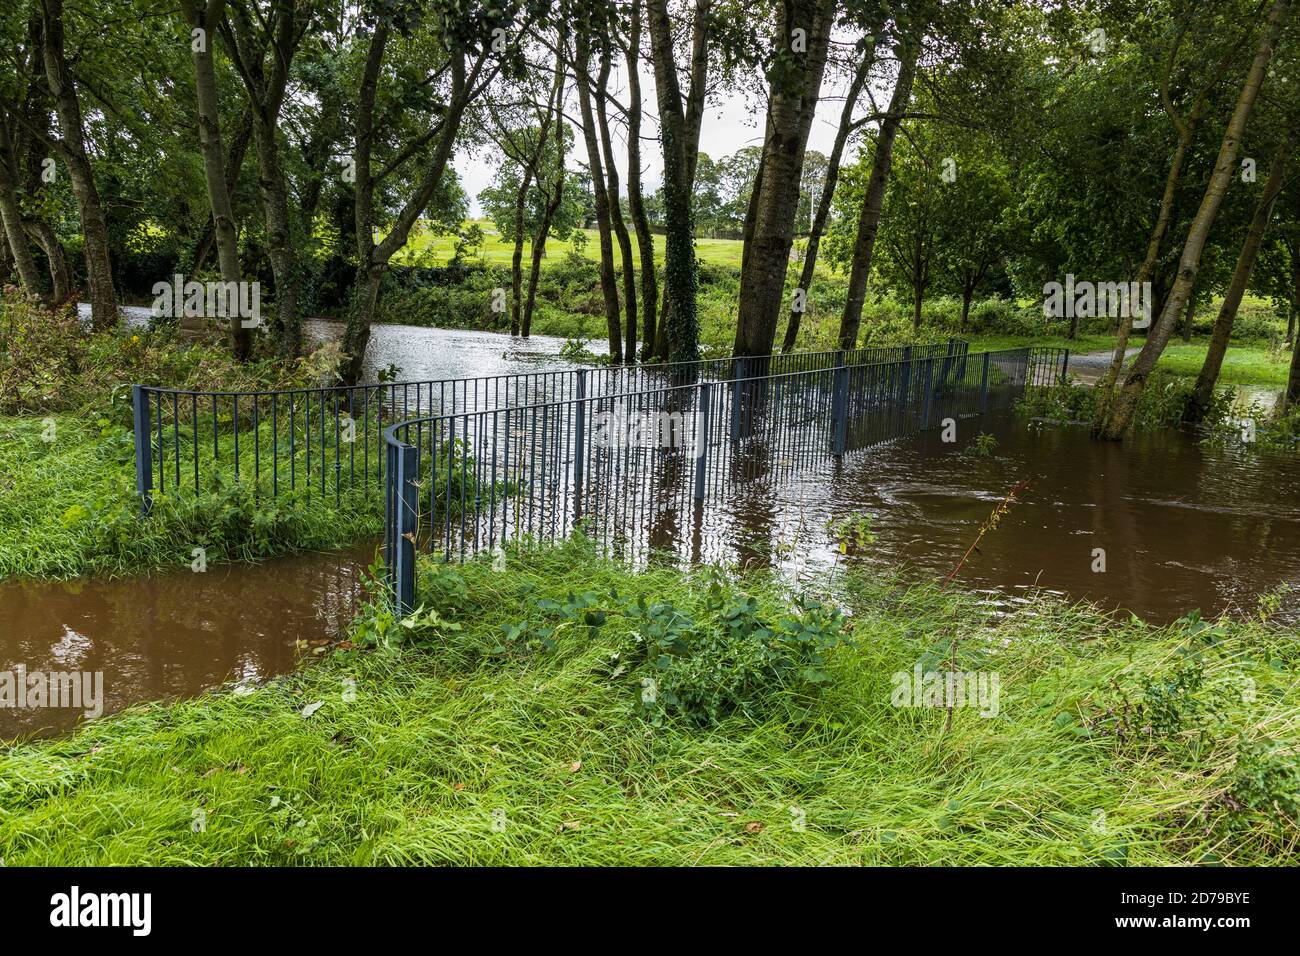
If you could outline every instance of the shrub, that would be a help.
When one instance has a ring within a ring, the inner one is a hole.
[[[0,414],[39,413],[89,409],[115,404],[114,389],[127,384],[140,383],[199,390],[249,390],[302,387],[311,383],[317,367],[309,357],[291,366],[271,358],[240,364],[223,344],[192,343],[181,339],[173,327],[124,327],[92,334],[70,306],[53,312],[14,290],[7,290],[0,302]]]

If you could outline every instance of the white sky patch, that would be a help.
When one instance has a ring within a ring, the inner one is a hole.
[[[765,105],[761,96],[732,89],[722,91],[709,98],[701,130],[700,149],[715,160],[745,147],[761,145]],[[661,185],[663,162],[658,136],[658,113],[653,70],[644,56],[640,62],[643,109],[642,132],[643,192],[649,197]],[[807,147],[828,155],[832,147],[850,78],[844,70],[829,66]],[[494,145],[474,151],[458,151],[452,163],[470,200],[471,217],[483,215],[476,195],[490,183],[500,163],[500,152]],[[624,196],[627,189],[625,128],[611,110],[612,135],[619,169],[620,187]],[[616,98],[626,103],[629,96],[622,62],[611,73],[610,86]],[[887,102],[892,83],[892,62],[884,83],[873,77],[871,89],[882,110]],[[569,152],[568,167],[585,166],[586,152],[580,131],[575,131],[576,149]],[[570,117],[577,117],[576,93],[570,83],[565,108]],[[855,112],[859,117],[871,111],[870,101],[864,90]],[[851,140],[842,165],[852,163],[855,140]],[[854,37],[835,36],[836,43],[852,44]]]

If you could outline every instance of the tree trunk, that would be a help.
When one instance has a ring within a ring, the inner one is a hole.
[[[607,38],[602,42],[601,63],[598,84],[595,90],[597,122],[604,154],[610,217],[621,256],[623,279],[623,300],[626,322],[624,341],[625,351],[624,359],[627,364],[634,364],[637,356],[638,328],[637,287],[635,273],[635,261],[620,199],[620,186],[607,115],[606,91],[612,66],[611,40]]]
[[[49,190],[42,179],[47,151],[41,147],[50,140],[48,105],[44,103],[43,73],[40,69],[41,23],[39,16],[34,16],[29,23],[30,61],[24,65],[29,82],[28,101],[17,107],[27,118],[16,128],[10,142],[13,159],[11,169],[17,183],[21,167],[25,175],[25,193],[35,200],[34,205],[41,207]],[[60,305],[70,300],[75,291],[74,281],[63,247],[51,222],[37,213],[26,216],[23,224],[28,234],[44,251],[49,269],[53,304]]]
[[[234,8],[234,29],[222,29],[247,93],[252,116],[268,250],[276,289],[276,312],[270,331],[281,357],[293,359],[301,353],[301,322],[298,310],[298,296],[301,279],[289,208],[289,193],[278,136],[278,128],[291,65],[301,38],[294,0],[272,0],[270,17],[258,23],[270,35],[262,40],[244,5]],[[227,192],[232,191],[238,172],[226,170]],[[269,71],[266,56],[267,47],[271,54]]]
[[[648,361],[653,350],[657,332],[656,326],[657,288],[654,257],[654,243],[643,201],[641,171],[641,155],[640,142],[643,105],[639,73],[639,60],[641,29],[641,0],[633,0],[630,13],[631,21],[625,56],[629,89],[628,132],[628,196],[629,208],[637,238],[641,273],[641,296],[643,340],[642,357]]]
[[[584,25],[578,29],[575,63],[579,104],[592,184],[599,238],[600,258],[600,281],[603,297],[611,361],[618,365],[623,358],[620,312],[616,279],[613,263],[613,244],[611,224],[610,204],[591,101],[590,52],[590,25]],[[603,86],[597,94],[603,97]]]
[[[10,251],[22,285],[26,291],[47,303],[51,300],[44,290],[39,269],[33,256],[23,224],[17,195],[18,167],[7,125],[7,117],[0,115],[0,219]]]
[[[754,186],[752,209],[752,234],[747,236],[742,258],[738,323],[733,353],[742,356],[770,356],[784,297],[785,280],[792,244],[806,144],[817,105],[836,8],[834,0],[782,0],[775,41],[783,51],[771,72],[766,132],[759,174]],[[796,30],[804,30],[805,49],[792,48]]]
[[[43,19],[43,56],[47,79],[59,122],[61,137],[58,146],[67,166],[80,220],[91,308],[91,326],[97,331],[115,327],[119,319],[112,273],[107,224],[86,149],[81,109],[74,78],[65,58],[64,46],[63,0],[41,0]]]
[[[831,153],[828,159],[826,177],[810,229],[798,288],[803,290],[805,310],[808,305],[821,239],[828,221],[844,148],[851,132],[856,128],[852,118],[856,104],[875,60],[873,43],[869,51],[864,55],[847,92]],[[782,353],[791,353],[795,347],[803,312],[792,307],[782,345]]]
[[[520,188],[516,191],[515,202],[515,234],[511,264],[511,278],[512,292],[510,329],[511,335],[518,335],[520,330],[522,305],[522,262],[524,239],[525,216],[528,194],[531,186],[533,172],[531,168],[525,168],[522,172]]]
[[[1297,324],[1300,324],[1300,240],[1290,242],[1289,246],[1292,274],[1292,294],[1288,325],[1288,342],[1294,344],[1298,337]]]
[[[13,257],[11,253],[7,237],[0,222],[0,284],[7,284],[9,278],[13,267]]]
[[[673,31],[666,0],[646,0],[664,160],[665,266],[665,300],[656,332],[656,358],[690,362],[698,358],[698,322],[696,308],[696,275],[692,194],[694,170],[698,155],[698,141],[707,67],[704,20],[708,5],[707,0],[697,0],[690,101],[683,105],[673,44]]]
[[[876,237],[878,233],[883,202],[892,163],[892,151],[903,113],[909,102],[921,45],[921,37],[913,37],[899,44],[900,71],[886,116],[882,121],[876,144],[872,170],[858,221],[846,300],[839,331],[840,348],[853,349],[857,342]]]
[[[520,331],[521,337],[528,338],[531,332],[531,323],[535,308],[536,294],[540,273],[541,261],[544,254],[546,240],[549,233],[554,215],[560,201],[560,194],[558,190],[553,199],[549,200],[533,243],[529,278]]]
[[[224,283],[240,283],[242,275],[238,254],[237,235],[226,179],[225,164],[220,132],[219,103],[212,49],[216,39],[216,28],[223,14],[224,0],[210,0],[204,9],[199,10],[192,0],[183,0],[186,17],[191,28],[203,31],[201,39],[192,43],[191,50],[195,70],[199,136],[205,180],[211,208],[221,277]],[[237,359],[244,362],[251,357],[251,329],[245,327],[243,317],[236,315],[229,319],[229,333],[232,349]]]
[[[1233,60],[1233,55],[1223,58],[1211,82],[1201,88],[1188,115],[1184,119],[1175,108],[1171,92],[1173,70],[1182,35],[1181,31],[1166,64],[1160,87],[1161,107],[1172,121],[1178,134],[1176,150],[1168,172],[1156,223],[1150,236],[1145,256],[1136,277],[1139,288],[1152,277],[1168,232],[1178,183],[1197,128],[1209,102],[1209,98]],[[1132,329],[1132,317],[1120,316],[1116,325],[1117,339],[1110,364],[1096,388],[1098,392],[1092,429],[1094,437],[1102,437]],[[1150,305],[1153,317],[1162,314],[1165,295],[1165,281],[1158,275],[1152,291],[1159,290],[1159,296]]]
[[[1287,387],[1284,397],[1283,406],[1284,410],[1300,403],[1300,329],[1293,334],[1292,343],[1293,351]],[[1300,311],[1300,256],[1293,247],[1292,254],[1292,268],[1293,296],[1292,317],[1294,321]]]
[[[294,249],[288,202],[288,191],[276,137],[278,116],[272,121],[258,123],[256,136],[260,180],[267,236],[268,252],[276,287],[276,310],[271,332],[282,357],[291,359],[299,356],[302,348],[301,321],[298,306],[300,277],[296,253]]]
[[[1289,0],[1274,0],[1259,46],[1224,134],[1214,171],[1184,243],[1176,280],[1158,321],[1154,324],[1141,352],[1127,374],[1122,388],[1110,406],[1108,416],[1101,430],[1102,437],[1118,441],[1130,428],[1146,381],[1155,367],[1171,335],[1173,327],[1195,285],[1204,246],[1235,169],[1239,146],[1278,38],[1285,26],[1289,9]]]
[[[234,195],[239,175],[248,146],[252,139],[253,121],[251,109],[245,109],[228,147],[226,163],[226,184],[233,208]],[[202,271],[215,242],[215,233],[209,205],[209,214],[202,234],[194,249],[190,270],[193,275]]]
[[[1156,223],[1149,239],[1143,262],[1139,268],[1135,281],[1139,288],[1149,279],[1155,267],[1170,222],[1177,189],[1195,129],[1195,123],[1189,122],[1181,129],[1177,146],[1168,172]],[[1093,427],[1094,437],[1100,437],[1127,350],[1132,327],[1132,317],[1119,317],[1117,338],[1111,361],[1103,377],[1096,387],[1097,401]]]
[[[487,54],[480,51],[472,70],[467,72],[465,50],[453,50],[450,54],[451,86],[447,102],[423,172],[419,174],[417,184],[397,214],[387,235],[377,245],[374,240],[375,224],[375,189],[385,172],[376,177],[372,170],[374,115],[378,83],[391,27],[383,18],[376,24],[367,49],[357,98],[354,157],[355,169],[354,216],[358,254],[357,284],[341,344],[347,359],[341,374],[343,385],[353,385],[360,381],[381,279],[393,255],[406,244],[412,227],[429,204],[447,168],[467,106],[487,84],[475,85]]]
[[[545,112],[539,119],[537,139],[530,144],[526,136],[523,148],[516,144],[507,130],[502,126],[502,147],[508,157],[520,165],[521,171],[520,185],[515,194],[514,244],[512,254],[511,285],[512,289],[510,331],[512,335],[518,335],[521,327],[522,311],[522,261],[525,236],[525,223],[529,194],[535,178],[541,188],[541,165],[554,114],[562,92],[563,74],[562,53],[557,56],[555,78],[549,92]],[[549,220],[555,211],[548,199],[545,228],[549,232]],[[533,260],[538,260],[535,240]],[[563,49],[557,41],[557,50]],[[563,136],[562,128],[557,135]]]
[[[1282,189],[1288,165],[1296,147],[1300,127],[1293,122],[1288,131],[1286,139],[1274,155],[1265,189],[1258,202],[1216,321],[1205,360],[1196,382],[1192,398],[1185,411],[1185,421],[1196,423],[1203,420],[1210,407],[1237,313],[1272,215],[1276,200]],[[1192,309],[1194,298],[1189,301],[1188,311]]]
[[[563,120],[565,94],[563,86],[565,77],[562,39],[557,36],[556,84],[553,92],[554,112],[553,123],[556,141],[555,176],[543,215],[532,244],[531,265],[526,302],[522,320],[521,335],[526,338],[530,335],[542,258],[545,253],[545,245],[556,213],[563,199],[565,183],[565,127]]]
[[[66,302],[73,292],[72,279],[63,248],[53,227],[44,219],[33,219],[27,223],[27,229],[46,255],[51,280],[52,302],[57,305]]]

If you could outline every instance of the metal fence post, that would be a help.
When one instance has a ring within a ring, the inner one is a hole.
[[[395,591],[396,585],[396,515],[395,502],[396,498],[395,483],[397,471],[394,461],[396,450],[394,446],[384,441],[384,470],[383,479],[385,498],[384,559],[389,587]]]
[[[404,445],[397,449],[397,481],[396,486],[397,504],[395,582],[395,596],[396,612],[399,617],[404,617],[414,609],[415,581],[414,570],[416,549],[415,542],[418,508],[418,493],[415,482],[415,475],[417,467],[417,448]],[[436,489],[431,489],[432,493],[436,494]]]
[[[833,376],[832,407],[832,454],[837,457],[843,456],[846,449],[848,406],[848,370],[846,364],[844,350],[839,350]]]
[[[710,416],[710,382],[700,382],[697,388],[697,407],[694,450],[696,456],[694,490],[694,501],[699,502],[705,501],[706,470],[708,451]]]
[[[934,359],[932,357],[925,360],[924,389],[922,419],[921,430],[928,430],[930,426],[933,383],[933,373]]]
[[[132,385],[133,424],[136,473],[136,488],[140,501],[141,516],[146,516],[150,513],[152,502],[152,451],[151,418],[148,394],[142,385]]]
[[[587,374],[585,369],[579,369],[576,376],[575,434],[575,446],[572,472],[576,506],[584,475],[584,466],[586,419]]]
[[[906,410],[910,391],[912,346],[903,347],[903,357],[900,367],[899,404],[901,410]]]
[[[990,361],[990,353],[986,352],[983,355],[980,391],[980,411],[983,412],[987,410],[988,402],[989,375]]]
[[[954,337],[950,337],[947,342],[946,347],[945,356],[939,381],[939,387],[941,388],[945,386],[949,380],[955,362],[955,358],[960,348],[959,340]]]
[[[735,443],[740,437],[741,420],[742,382],[745,376],[747,359],[738,357],[733,360],[732,396],[731,402],[730,440]]]

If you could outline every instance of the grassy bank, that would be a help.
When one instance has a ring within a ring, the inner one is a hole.
[[[317,382],[328,353],[287,365],[268,360],[237,364],[222,346],[183,342],[166,329],[87,334],[70,312],[49,313],[21,300],[5,302],[3,349],[0,353],[0,578],[119,574],[190,566],[196,546],[204,549],[208,561],[254,560],[297,550],[337,548],[381,528],[382,502],[378,495],[342,495],[308,503],[303,495],[253,495],[249,455],[255,450],[244,409],[243,481],[235,482],[233,440],[228,418],[223,421],[215,459],[205,438],[201,450],[203,476],[216,476],[201,495],[158,495],[152,516],[142,522],[135,485],[129,382],[202,390],[247,390],[301,387]],[[304,440],[299,436],[298,469],[305,468]],[[261,422],[264,446],[270,425]]]
[[[775,580],[658,570],[636,575],[574,546],[511,559],[507,570],[421,568],[425,612],[403,627],[372,611],[360,623],[354,641],[291,676],[178,704],[146,706],[88,725],[70,739],[18,746],[0,755],[0,856],[9,864],[465,863],[470,864],[1258,864],[1295,862],[1300,653],[1293,636],[1267,621],[1205,623],[1193,617],[1162,630],[1048,602],[1002,617],[961,595],[849,577],[832,585],[844,620],[806,600],[799,603]],[[890,706],[898,672],[949,667],[1000,675],[997,716],[959,706],[947,731],[943,709]]]
[[[15,577],[61,578],[88,574],[123,575],[158,569],[189,567],[195,548],[202,547],[209,563],[256,560],[296,551],[336,549],[382,529],[381,496],[345,493],[338,503],[331,497],[308,502],[303,494],[254,498],[248,482],[234,482],[228,436],[223,439],[222,483],[200,495],[158,496],[151,516],[141,520],[135,491],[132,436],[121,425],[86,421],[71,415],[0,418],[0,579]]]

